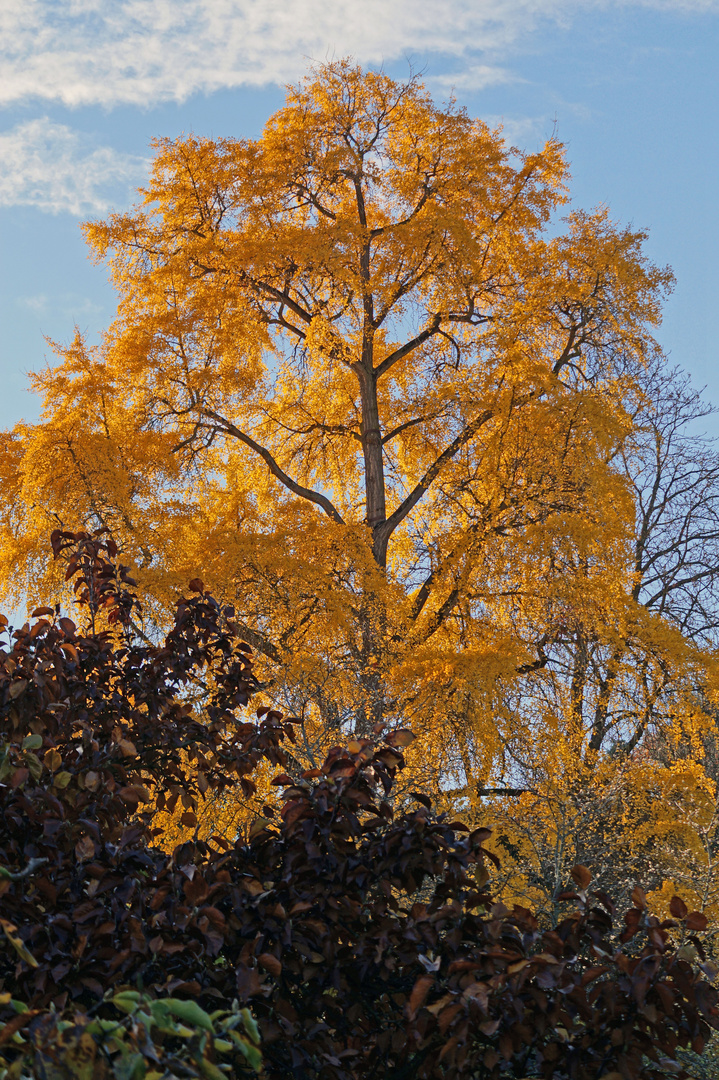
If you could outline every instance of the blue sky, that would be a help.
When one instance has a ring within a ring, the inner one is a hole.
[[[650,229],[649,252],[654,261],[673,266],[678,281],[658,335],[672,362],[688,370],[714,401],[719,395],[719,0],[622,2],[541,0],[114,0],[3,0],[0,21],[0,359],[3,379],[0,427],[37,416],[38,404],[26,390],[26,372],[42,366],[48,353],[43,335],[65,342],[76,324],[94,341],[113,316],[115,301],[104,270],[88,260],[77,222],[130,205],[148,167],[150,138],[189,132],[218,136],[254,136],[283,99],[285,85],[301,77],[310,61],[345,55],[403,78],[412,64],[439,100],[453,92],[472,114],[504,124],[510,141],[532,150],[555,130],[567,145],[573,176],[572,200],[581,207],[607,203],[616,219]]]

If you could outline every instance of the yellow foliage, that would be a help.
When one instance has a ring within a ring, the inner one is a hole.
[[[0,581],[9,594],[49,597],[58,584],[44,554],[49,528],[107,525],[142,585],[148,634],[156,632],[186,581],[199,573],[221,603],[235,605],[268,700],[305,720],[302,757],[309,764],[344,731],[368,732],[376,722],[410,724],[421,737],[410,754],[413,774],[445,805],[480,814],[484,788],[526,783],[531,790],[503,811],[509,833],[535,818],[557,838],[581,820],[567,811],[567,791],[594,781],[609,799],[634,752],[652,734],[702,712],[682,688],[705,682],[707,658],[666,619],[642,607],[635,544],[635,492],[618,464],[642,400],[642,374],[660,355],[652,335],[672,274],[647,261],[642,232],[616,226],[605,209],[557,217],[567,200],[568,172],[562,147],[554,137],[537,153],[523,153],[457,105],[437,106],[417,77],[404,84],[340,61],[315,69],[288,97],[257,140],[186,137],[157,141],[153,173],[136,209],[84,226],[92,252],[108,264],[119,295],[118,315],[97,351],[77,338],[35,382],[45,408],[38,424],[17,426],[0,449]],[[232,830],[234,809],[222,806],[215,816]]]

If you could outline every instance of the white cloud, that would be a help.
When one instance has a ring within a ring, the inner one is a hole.
[[[554,127],[551,117],[544,115],[518,117],[499,115],[483,115],[483,119],[490,128],[501,128],[503,137],[508,145],[526,150],[530,149],[535,145],[543,145],[547,138],[553,133]]]
[[[478,47],[497,47],[506,40],[515,14],[539,0],[357,0],[113,0],[6,0],[0,20],[0,52],[3,68],[0,104],[35,97],[60,101],[66,105],[133,103],[142,105],[163,100],[183,100],[195,92],[288,81],[305,69],[308,57],[323,59],[328,54],[354,54],[361,62],[373,62],[429,48],[457,55],[464,51],[468,33]]]
[[[103,307],[83,294],[75,292],[54,293],[50,296],[44,293],[39,293],[35,295],[16,297],[14,302],[17,307],[33,313],[38,316],[56,315],[60,313],[65,314],[70,310],[75,320],[82,316],[95,316],[103,312]]]
[[[0,134],[0,206],[27,205],[52,213],[68,212],[76,216],[105,213],[113,202],[127,204],[129,193],[146,177],[148,164],[144,158],[120,153],[111,148],[93,146],[91,140],[66,126],[42,118],[28,121]]]
[[[48,306],[48,298],[46,294],[37,294],[33,296],[24,296],[16,298],[16,304],[21,307],[32,311],[36,313],[44,312]]]
[[[517,76],[513,73],[502,67],[495,65],[470,63],[455,73],[430,76],[425,80],[429,86],[438,88],[446,93],[461,92],[473,92],[481,90],[490,85],[517,81]]]
[[[321,60],[330,55],[354,55],[361,63],[377,63],[416,53],[442,55],[474,66],[473,87],[507,77],[501,68],[492,67],[492,59],[542,21],[570,17],[578,8],[602,4],[606,0],[1,0],[0,21],[1,104],[32,98],[58,101],[68,106],[127,103],[149,106],[163,100],[184,100],[195,93],[235,87],[281,83],[295,79],[306,67],[308,57]],[[719,11],[719,0],[615,0],[683,11]],[[479,54],[490,63],[475,66]],[[455,85],[470,88],[456,78]]]
[[[719,0],[0,0],[0,106],[26,101],[54,101],[66,106],[135,104],[144,107],[228,88],[282,83],[296,79],[306,70],[308,61],[351,54],[364,64],[376,64],[403,57],[433,57],[428,81],[432,89],[461,94],[516,78],[503,64],[512,45],[545,22],[566,24],[583,8],[629,4],[686,12],[719,12]],[[117,152],[49,119],[33,119],[0,134],[0,205],[30,205],[45,211],[80,216],[105,213],[111,204],[127,205],[132,188],[142,181],[148,164],[143,158]],[[521,132],[507,130],[512,142]]]

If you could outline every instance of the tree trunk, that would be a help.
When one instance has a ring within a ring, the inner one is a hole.
[[[369,368],[363,364],[358,367],[362,409],[362,426],[361,435],[364,459],[364,470],[366,501],[366,520],[373,533],[373,554],[378,565],[384,567],[386,563],[387,538],[379,534],[378,526],[382,525],[386,519],[385,484],[381,433],[378,408],[376,378],[371,367],[371,351]]]

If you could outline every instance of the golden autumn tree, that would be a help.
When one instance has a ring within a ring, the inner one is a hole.
[[[659,355],[652,333],[672,276],[643,255],[644,233],[616,226],[606,211],[560,213],[568,198],[568,173],[561,145],[553,138],[537,153],[524,154],[452,102],[438,107],[415,76],[403,84],[343,61],[321,66],[289,94],[258,140],[185,138],[158,141],[152,176],[137,208],[85,226],[90,247],[109,266],[120,298],[117,319],[94,352],[79,339],[61,351],[61,364],[35,377],[46,408],[39,424],[18,426],[2,448],[2,582],[8,591],[46,580],[44,544],[49,525],[106,526],[137,571],[156,624],[185,580],[199,572],[227,605],[242,596],[238,620],[255,651],[268,696],[305,720],[305,754],[313,761],[324,735],[400,719],[426,734],[413,766],[431,788],[465,798],[510,781],[522,745],[549,763],[559,744],[581,761],[589,735],[577,721],[585,626],[606,663],[627,625],[633,642],[668,634],[662,647],[684,664],[685,639],[635,596],[635,491],[620,463],[642,395],[642,373]],[[623,648],[622,688],[643,678]],[[607,748],[611,728],[604,727],[597,752]]]

